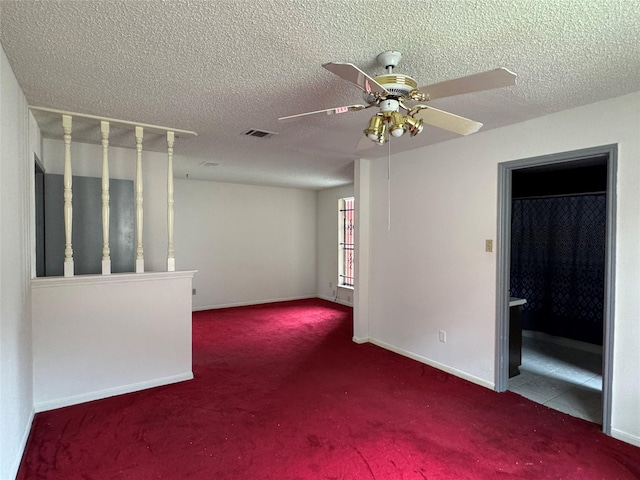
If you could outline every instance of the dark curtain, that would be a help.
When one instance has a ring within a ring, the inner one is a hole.
[[[512,204],[512,235],[510,295],[528,299],[522,313],[523,328],[600,345],[602,344],[603,330],[606,228],[606,194],[591,194],[587,195],[524,199],[513,199]]]

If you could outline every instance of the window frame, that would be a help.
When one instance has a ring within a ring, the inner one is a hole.
[[[338,216],[339,220],[338,237],[338,286],[344,288],[354,288],[355,280],[355,266],[354,262],[355,242],[355,197],[345,197],[339,199],[338,206]]]

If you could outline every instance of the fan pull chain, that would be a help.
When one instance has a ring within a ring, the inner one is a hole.
[[[390,231],[391,223],[391,155],[391,142],[389,137],[388,144],[388,220],[387,231]]]

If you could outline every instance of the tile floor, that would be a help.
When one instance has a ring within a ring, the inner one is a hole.
[[[523,337],[521,374],[509,379],[509,390],[546,406],[595,423],[602,424],[602,354],[561,345],[538,338]]]

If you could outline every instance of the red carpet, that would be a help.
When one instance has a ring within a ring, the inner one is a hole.
[[[37,414],[18,479],[50,479],[244,479],[422,479],[640,479],[640,449],[603,435],[596,425],[553,411],[511,393],[498,394],[369,344],[353,344],[351,310],[319,299],[194,313],[194,371],[196,380]]]

